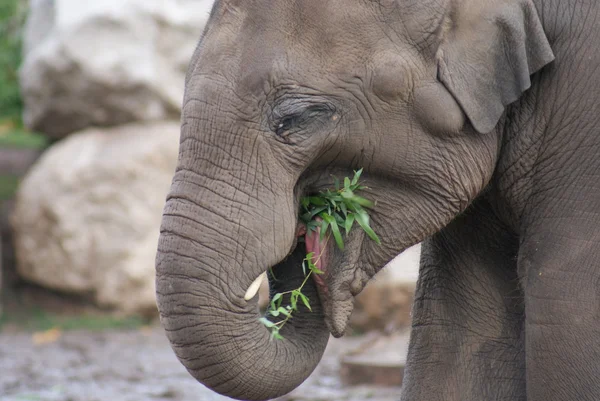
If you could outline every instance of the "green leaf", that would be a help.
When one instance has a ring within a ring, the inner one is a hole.
[[[308,269],[312,271],[315,265],[314,261],[315,257],[315,252],[312,252],[306,255],[308,256],[304,259],[307,263]]]
[[[271,338],[275,340],[282,340],[285,338],[279,333],[279,329],[278,329],[271,331]]]
[[[357,208],[360,208],[360,205],[356,204],[349,199],[344,199],[344,203],[350,211],[355,212],[357,211]]]
[[[351,183],[350,179],[347,177],[345,177],[344,182],[344,187],[346,190],[350,189]]]
[[[303,223],[308,224],[309,224],[313,217],[311,212],[309,211],[306,212],[300,215],[300,219]]]
[[[299,289],[295,289],[297,290],[293,290],[291,294],[290,301],[292,310],[297,310],[297,300],[299,296],[301,293]]]
[[[337,193],[330,193],[326,195],[326,197],[330,204],[334,205],[342,200],[341,192]]]
[[[343,251],[344,249],[344,244],[342,236],[338,225],[334,218],[330,223],[334,238],[339,249]]]
[[[345,217],[347,217],[348,213],[346,204],[343,202],[339,204],[339,207]]]
[[[357,203],[362,206],[369,208],[373,208],[375,203],[365,198],[355,195],[352,199],[352,201]]]
[[[340,193],[341,197],[345,199],[349,199],[352,200],[352,199],[355,195],[351,189],[346,189]]]
[[[314,208],[310,213],[310,219],[312,220],[314,217],[315,216],[327,209],[328,209],[328,206],[319,206],[321,207]]]
[[[285,308],[283,307],[279,307],[277,310],[279,313],[289,318],[290,316],[291,318],[291,313]]]
[[[349,234],[350,230],[352,227],[355,220],[355,215],[352,213],[348,215],[345,221],[344,227],[347,235]]]
[[[319,275],[322,274],[324,274],[324,272],[319,269],[315,264],[313,264],[309,266],[309,267],[311,271],[312,272]]]
[[[367,213],[363,210],[359,211],[361,212],[356,213],[356,220],[360,226],[361,226],[368,236],[378,244],[382,244],[379,238],[372,229],[369,224],[369,217]]]
[[[334,176],[333,178],[334,182],[334,188],[337,190],[341,189],[340,188],[340,183],[338,178]]]
[[[351,185],[356,185],[358,182],[360,178],[363,171],[363,168],[362,168],[357,171],[355,171],[355,173],[351,183]]]
[[[304,294],[300,294],[300,297],[304,305],[312,312],[312,309],[310,305],[308,297],[307,298]]]
[[[309,268],[311,272],[311,273],[320,274],[319,271],[320,273],[319,267],[318,269],[317,264],[312,264]],[[319,263],[319,260],[315,261],[318,263]]]
[[[334,221],[334,217],[330,214],[324,213],[323,212],[320,216],[322,219],[328,223],[332,223],[330,222]]]
[[[277,293],[273,298],[271,301],[270,306],[271,304],[271,309],[276,309],[281,305],[282,301],[282,295],[281,293]]]
[[[323,206],[326,205],[326,201],[321,197],[317,196],[310,196],[309,199],[311,204],[319,206]]]
[[[272,328],[276,327],[276,324],[272,322],[265,317],[261,317],[259,320],[264,326],[268,328]]]
[[[312,260],[314,257],[314,252],[311,252],[307,254],[302,263],[303,273],[304,276],[306,276],[306,268],[308,265],[308,269],[311,270],[312,270],[313,263]]]
[[[336,222],[337,222],[338,226],[343,226],[345,221],[345,217],[339,213],[334,213],[333,217]]]
[[[330,224],[327,219],[329,219],[331,216],[327,214],[323,213],[320,214],[320,215],[323,219],[322,224],[321,222],[320,241],[322,241],[325,237],[325,235]]]
[[[320,270],[319,269],[316,264],[312,264],[310,267],[310,271],[316,274],[322,274],[324,273]]]

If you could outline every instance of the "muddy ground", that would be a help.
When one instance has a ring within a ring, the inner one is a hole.
[[[0,401],[136,401],[153,400],[184,401],[203,400],[209,401],[230,399],[219,396],[197,383],[178,362],[159,327],[123,331],[112,330],[99,332],[83,331],[37,333],[0,333]],[[360,337],[350,337],[342,339],[332,339],[323,360],[309,380],[291,394],[280,399],[287,401],[296,400],[313,401],[322,400],[351,401],[366,400],[390,401],[399,399],[400,388],[362,386],[354,387],[343,385],[339,376],[339,356],[355,347],[365,339]]]

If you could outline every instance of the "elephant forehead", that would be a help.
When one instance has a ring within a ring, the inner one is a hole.
[[[381,11],[373,2],[338,0],[301,0],[271,1],[249,0],[242,1],[222,0],[215,7],[202,46],[202,68],[221,72],[228,70],[230,81],[236,82],[240,91],[264,95],[265,85],[281,79],[297,80],[303,83],[317,76],[330,75],[338,77],[360,75],[370,63],[373,54],[381,50],[389,40],[385,24],[378,15]]]
[[[302,28],[306,24],[310,24],[311,28],[334,24],[339,20],[347,20],[349,17],[352,23],[368,14],[378,14],[380,10],[375,1],[353,0],[287,0],[283,1],[261,0],[216,0],[212,14],[214,21],[220,23],[232,18],[240,22],[250,20],[252,24],[260,26],[267,23],[271,28],[278,23],[282,27],[290,29]]]

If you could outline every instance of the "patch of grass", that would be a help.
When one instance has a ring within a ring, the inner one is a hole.
[[[47,147],[49,143],[48,138],[42,135],[30,132],[23,128],[17,126],[15,122],[10,120],[7,120],[3,122],[0,121],[0,148],[12,147],[13,148],[24,148],[41,149]]]
[[[0,0],[0,112],[0,116],[4,119],[8,118],[16,120],[20,120],[22,109],[22,104],[19,87],[18,78],[18,69],[22,60],[22,54],[21,50],[22,42],[22,31],[25,19],[25,10],[23,6],[24,2],[17,0]]]
[[[24,313],[20,311],[16,313],[7,312],[0,317],[0,332],[9,325],[27,331],[44,331],[52,329],[58,329],[62,331],[79,330],[99,331],[111,329],[136,329],[149,324],[150,320],[141,316],[117,317],[108,315],[84,314],[80,315],[64,316],[50,313],[40,309],[33,309]]]
[[[0,0],[0,147],[40,148],[47,146],[47,139],[40,135],[29,132],[23,128],[22,119],[23,105],[19,85],[18,70],[22,62],[22,39],[26,13],[26,2],[19,0]]]
[[[18,187],[19,183],[19,178],[12,176],[4,176],[0,175],[0,202],[11,199]]]

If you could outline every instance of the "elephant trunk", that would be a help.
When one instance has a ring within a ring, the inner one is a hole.
[[[192,132],[198,132],[202,119],[196,119],[183,127],[179,164],[164,211],[156,263],[156,283],[157,299],[161,320],[176,355],[194,377],[208,387],[224,395],[242,400],[265,400],[288,393],[305,380],[318,364],[329,338],[314,283],[310,279],[302,291],[311,299],[312,313],[302,307],[281,331],[284,340],[272,340],[269,330],[260,323],[257,299],[245,300],[246,290],[260,275],[272,267],[277,280],[271,280],[271,291],[282,292],[297,288],[303,279],[301,264],[304,254],[303,246],[299,246],[288,256],[296,241],[296,215],[292,185],[288,192],[257,190],[258,183],[269,181],[256,176],[260,171],[249,173],[253,158],[260,156],[258,151],[244,159],[243,150],[248,148],[240,138],[240,156],[234,159],[206,143],[201,148],[186,140]],[[210,142],[210,134],[204,138]]]

